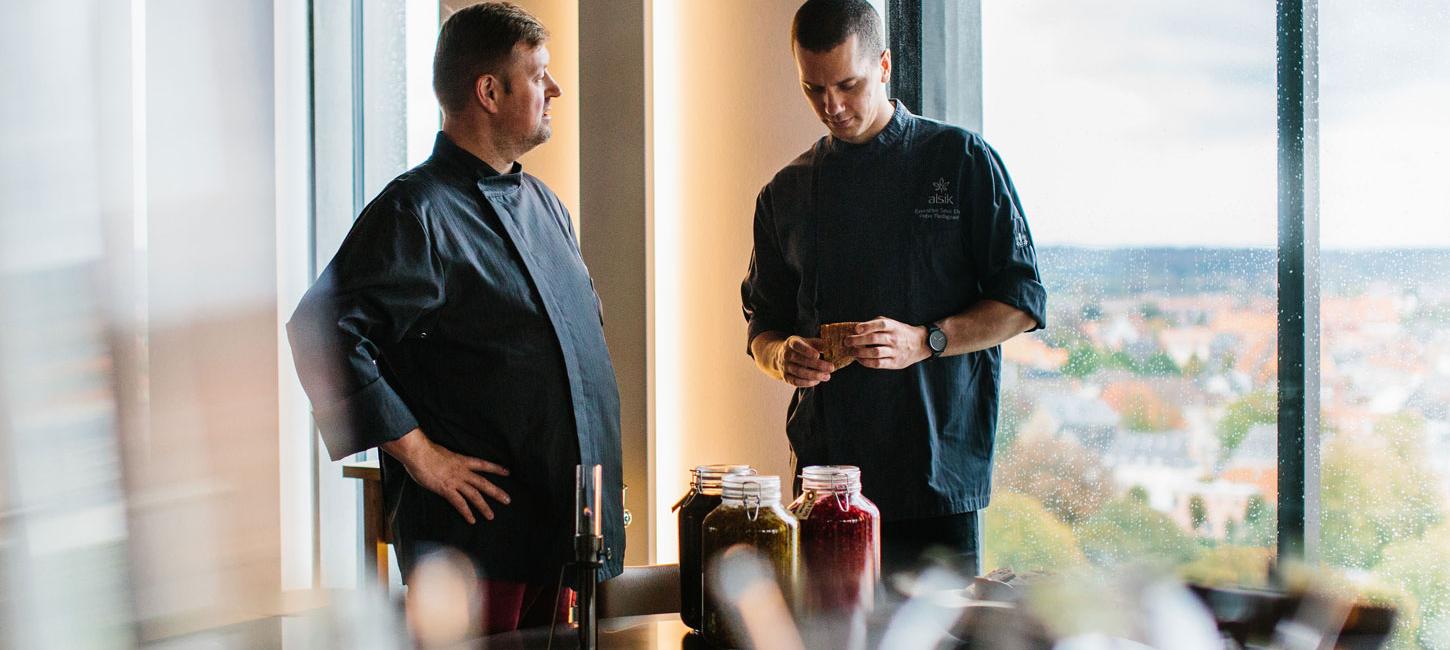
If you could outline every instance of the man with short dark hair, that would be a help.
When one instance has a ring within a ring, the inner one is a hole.
[[[754,220],[754,251],[742,289],[743,310],[748,323],[748,351],[763,372],[796,387],[785,427],[798,465],[843,464],[860,466],[864,492],[881,509],[883,562],[887,571],[911,569],[925,549],[945,546],[968,571],[979,572],[979,510],[988,506],[1002,341],[1045,325],[1045,292],[1037,272],[1034,246],[1014,188],[998,155],[974,132],[915,116],[885,93],[892,66],[878,13],[864,0],[809,0],[799,8],[792,26],[792,43],[804,95],[830,133],[775,175],[759,194]],[[823,358],[822,324],[858,322],[844,340],[845,354],[860,363],[839,368]]]
[[[444,22],[435,55],[435,91],[445,114],[431,158],[395,179],[365,208],[331,262],[307,293],[287,326],[296,364],[331,459],[337,460],[373,447],[381,448],[386,511],[404,576],[428,547],[453,546],[472,557],[484,581],[486,632],[547,623],[563,609],[566,597],[555,592],[561,568],[570,557],[574,517],[574,466],[603,464],[603,531],[609,556],[603,578],[620,572],[623,548],[618,393],[602,329],[600,307],[565,208],[556,195],[515,161],[550,137],[550,104],[561,92],[548,71],[547,33],[534,17],[510,3],[488,3],[461,9]]]

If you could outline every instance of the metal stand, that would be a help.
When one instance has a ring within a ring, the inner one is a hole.
[[[596,607],[598,578],[598,572],[603,566],[604,557],[602,536],[581,534],[575,536],[575,565],[577,572],[576,591],[577,597],[576,601],[579,645],[581,650],[597,650],[598,644],[597,611]]]

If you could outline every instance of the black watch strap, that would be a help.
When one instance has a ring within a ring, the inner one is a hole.
[[[934,323],[930,323],[926,325],[927,331],[927,338],[928,348],[930,349],[932,358],[937,358],[944,352],[947,346],[947,338],[943,330]]]

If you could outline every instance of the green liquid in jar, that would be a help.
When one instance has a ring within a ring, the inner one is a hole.
[[[799,566],[799,522],[778,502],[778,494],[775,500],[752,505],[727,499],[703,520],[703,552],[705,576],[708,581],[722,553],[734,546],[744,544],[762,556],[772,568],[775,580],[787,605],[793,607],[796,601]],[[746,642],[727,619],[726,604],[720,602],[708,585],[704,593],[702,616],[704,634],[711,642],[724,647],[742,647]]]

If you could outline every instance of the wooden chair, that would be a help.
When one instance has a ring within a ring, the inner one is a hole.
[[[364,543],[365,560],[368,565],[375,567],[378,584],[386,590],[389,585],[389,565],[388,546],[391,542],[383,511],[384,511],[380,468],[378,459],[343,464],[343,477],[361,480],[363,484],[363,525],[361,529]]]

